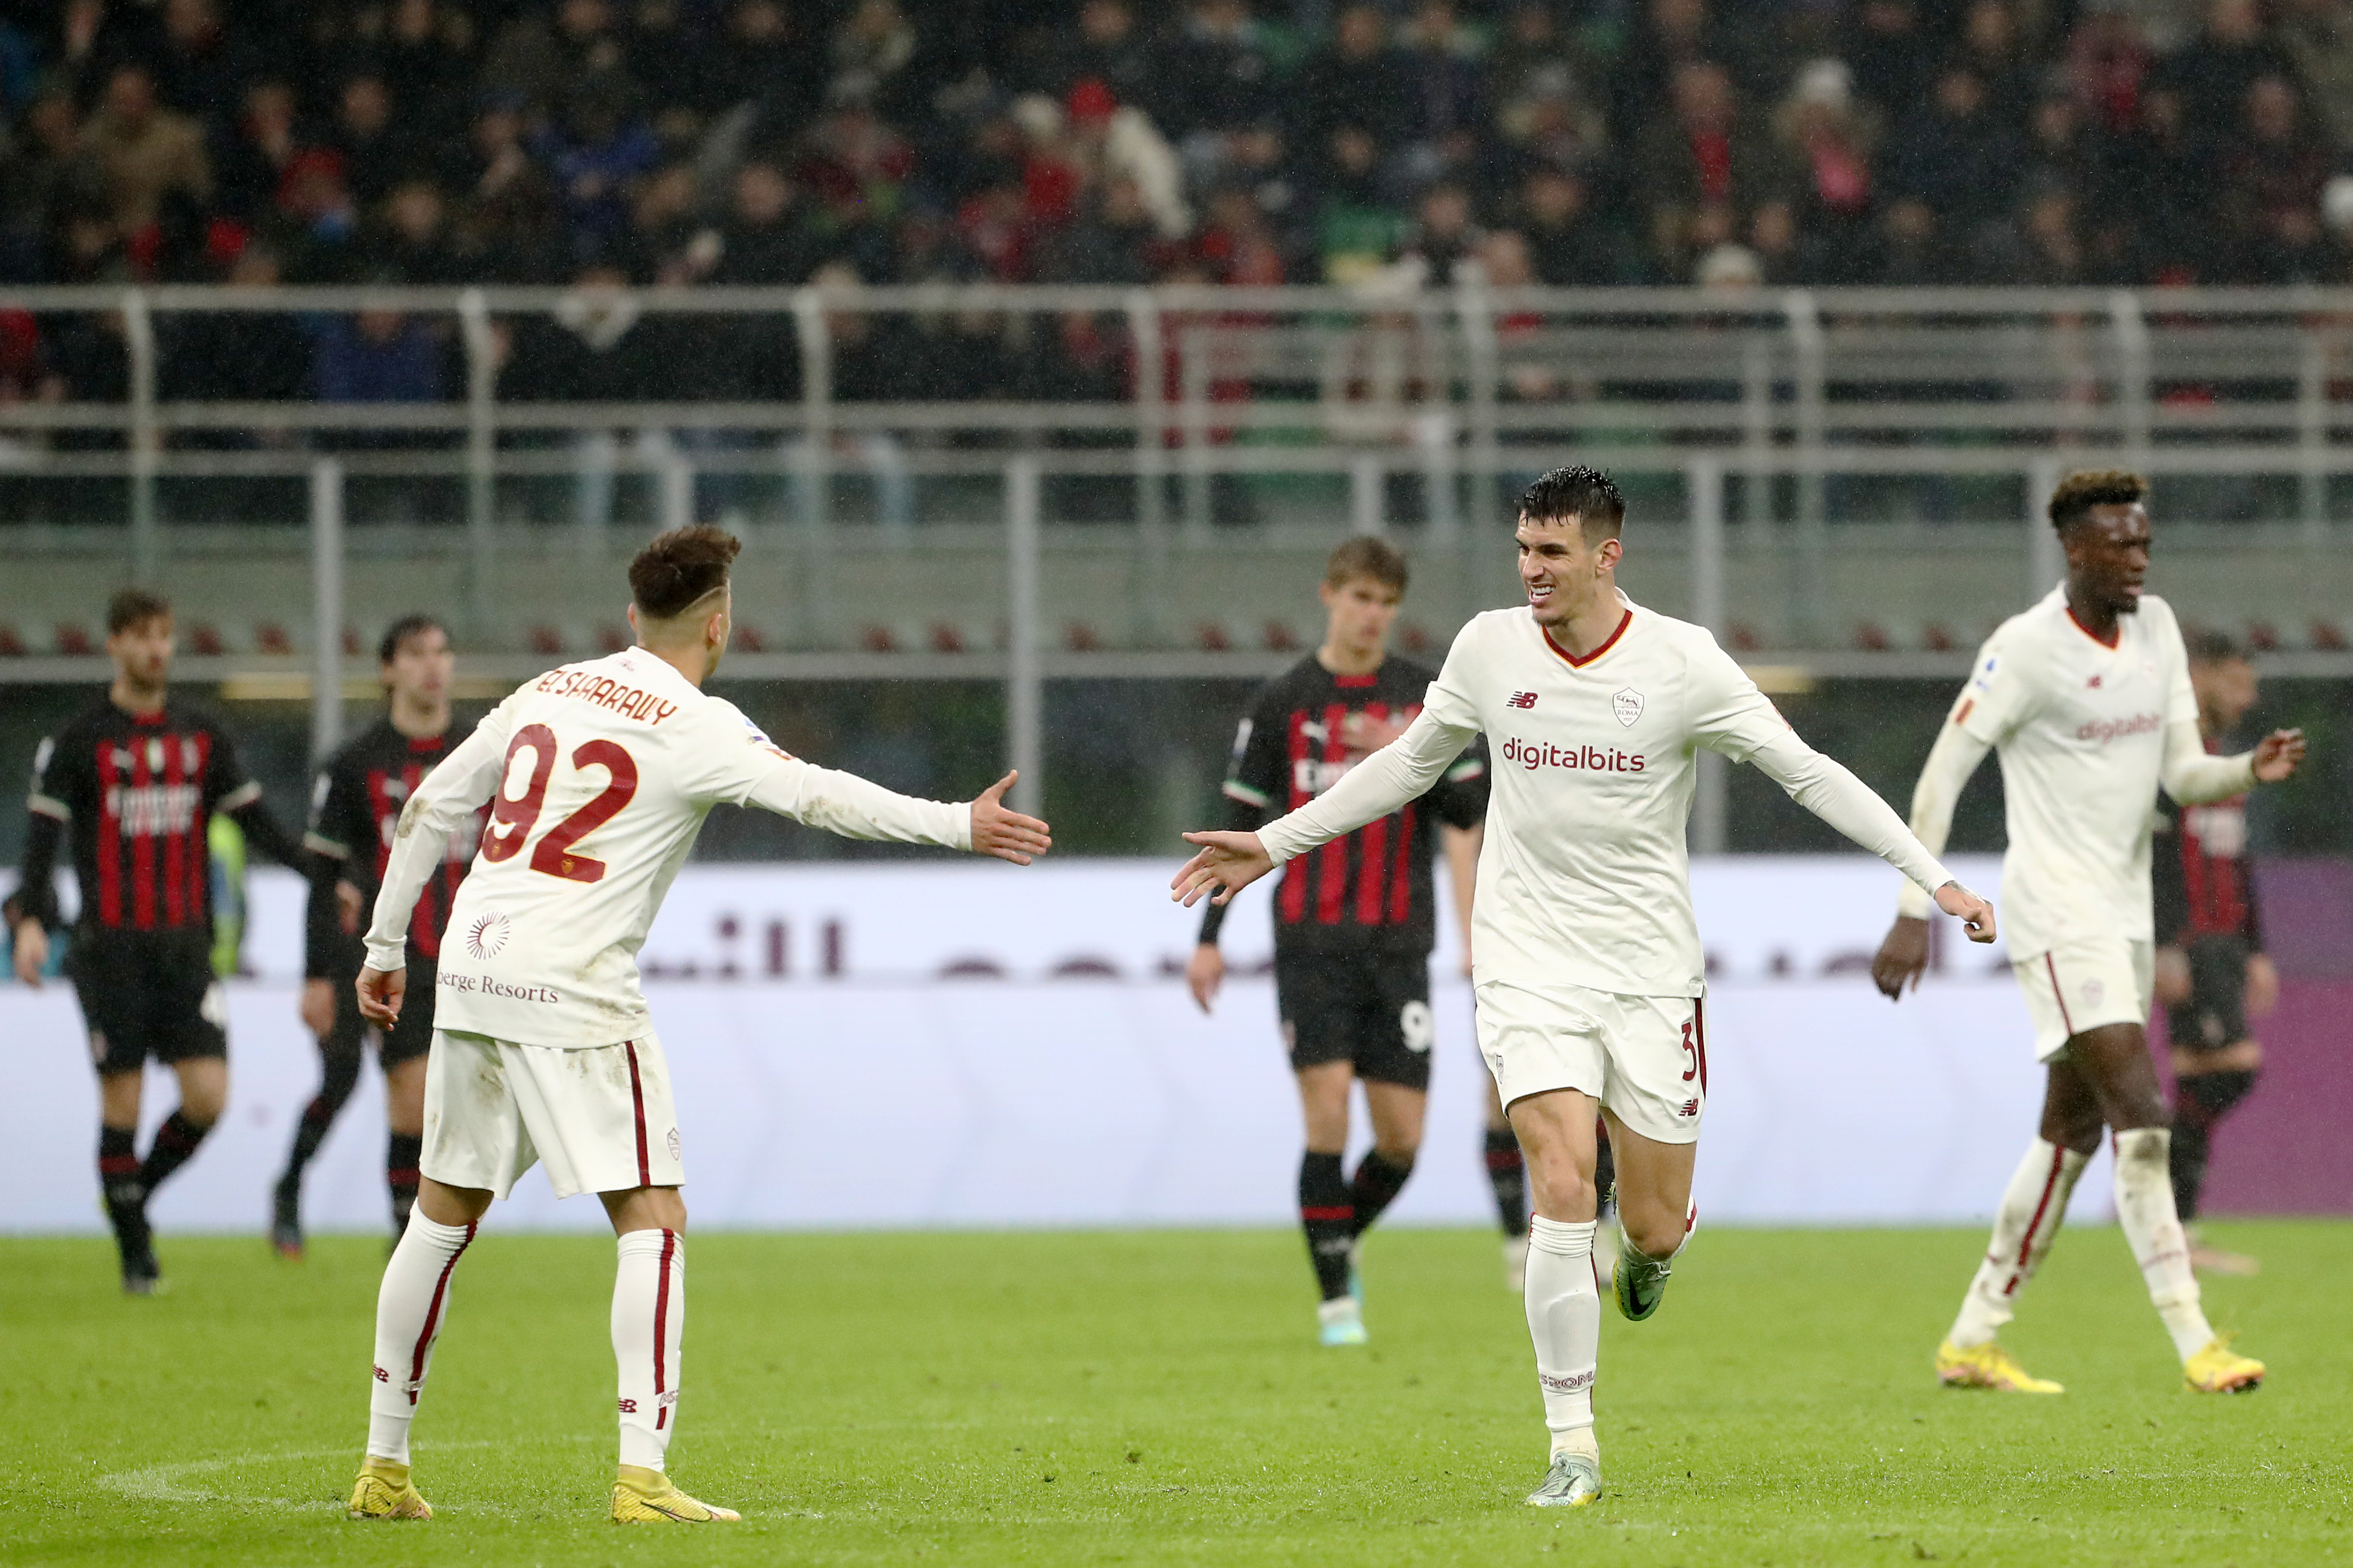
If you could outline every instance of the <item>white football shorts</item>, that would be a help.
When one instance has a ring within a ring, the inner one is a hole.
[[[1684,1143],[1697,1141],[1707,1094],[1704,1005],[1700,999],[1667,996],[1631,996],[1567,986],[1538,992],[1491,981],[1475,986],[1478,1043],[1505,1105],[1533,1094],[1568,1088],[1593,1097],[1631,1131],[1660,1142]]]
[[[654,1036],[584,1050],[517,1044],[468,1033],[436,1030],[428,1059],[420,1170],[444,1185],[491,1191],[502,1199],[534,1163],[543,1163],[556,1197],[683,1184],[680,1137],[662,1047]]]
[[[2067,942],[2045,952],[2013,963],[2036,1034],[2035,1047],[2038,1059],[2049,1063],[2063,1055],[2070,1037],[2106,1025],[2127,1023],[2147,1026],[2153,1001],[2153,944],[2147,941],[2107,936]]]

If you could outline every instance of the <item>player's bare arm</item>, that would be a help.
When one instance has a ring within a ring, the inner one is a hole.
[[[1018,772],[1010,772],[971,802],[973,851],[1025,866],[1051,847],[1050,829],[1046,822],[1014,811],[1004,805],[1002,797],[1018,779]]]

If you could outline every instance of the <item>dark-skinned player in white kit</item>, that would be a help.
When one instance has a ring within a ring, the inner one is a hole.
[[[1521,497],[1516,533],[1524,605],[1483,613],[1463,627],[1410,727],[1309,804],[1250,833],[1187,833],[1199,850],[1172,882],[1178,899],[1226,898],[1283,862],[1420,795],[1483,730],[1495,773],[1473,910],[1472,955],[1480,1045],[1525,1152],[1535,1196],[1525,1297],[1550,1447],[1549,1467],[1530,1504],[1582,1507],[1602,1495],[1592,1404],[1599,1336],[1599,1295],[1593,1260],[1597,1106],[1616,1152],[1620,1255],[1611,1278],[1620,1313],[1639,1321],[1658,1310],[1672,1261],[1695,1223],[1689,1194],[1706,1093],[1704,964],[1689,890],[1685,832],[1701,748],[1758,765],[1810,811],[1900,868],[1979,941],[1993,940],[1993,908],[1950,879],[1893,810],[1838,763],[1810,749],[1704,629],[1637,606],[1616,587],[1625,504],[1607,475],[1575,467],[1544,474]]]
[[[410,1478],[408,1432],[447,1310],[452,1276],[485,1211],[536,1163],[559,1197],[596,1192],[618,1237],[610,1330],[618,1374],[619,1466],[609,1500],[614,1522],[714,1522],[739,1517],[686,1495],[667,1478],[664,1456],[677,1426],[685,1279],[682,1144],[664,1056],[640,991],[635,956],[709,809],[721,803],[757,806],[846,836],[965,848],[1022,864],[1050,847],[1046,824],[1002,806],[1010,774],[967,804],[915,800],[785,753],[733,704],[702,691],[724,651],[733,621],[728,571],[741,545],[717,528],[688,527],[658,536],[631,563],[629,617],[638,646],[535,678],[508,698],[418,785],[401,813],[356,984],[362,1013],[380,1027],[396,1024],[404,1001],[407,929],[422,886],[439,866],[449,832],[487,802],[492,810],[473,868],[457,893],[437,971],[435,1028],[426,1075],[420,1192],[379,1289],[367,1447],[348,1509],[358,1519],[429,1519],[431,1512]]]
[[[2235,1352],[2206,1319],[2170,1178],[2170,1117],[2144,1035],[2155,988],[2150,835],[2159,787],[2183,805],[2224,800],[2290,776],[2306,751],[2301,731],[2278,731],[2237,757],[2210,755],[2202,738],[2183,637],[2169,605],[2143,590],[2152,545],[2145,479],[2124,471],[2072,474],[2055,489],[2047,512],[2066,550],[2067,578],[2034,606],[2007,620],[1985,645],[1926,763],[1913,799],[1912,824],[1924,843],[1942,847],[1960,791],[1989,749],[2000,752],[2008,837],[2003,884],[2010,955],[2048,1074],[2040,1130],[2003,1193],[1989,1246],[1933,1365],[1943,1384],[2055,1395],[2063,1385],[2028,1373],[1995,1338],[2055,1237],[2075,1184],[2105,1129],[2114,1131],[2116,1215],[2192,1391],[2227,1393],[2257,1387],[2264,1363]],[[1873,981],[1893,999],[1917,982],[1928,958],[1924,907],[1907,889],[1873,966]]]

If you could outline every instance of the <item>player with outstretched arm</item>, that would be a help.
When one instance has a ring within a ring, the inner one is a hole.
[[[713,527],[688,527],[659,535],[630,564],[630,618],[638,646],[538,677],[508,698],[421,784],[401,814],[356,984],[363,1014],[382,1027],[396,1025],[404,1002],[408,922],[424,882],[438,868],[448,835],[486,802],[492,810],[473,868],[459,890],[435,980],[438,994],[426,1081],[421,1191],[379,1289],[367,1449],[348,1505],[356,1519],[429,1519],[409,1471],[408,1431],[447,1310],[452,1275],[487,1208],[534,1163],[543,1163],[557,1196],[597,1193],[618,1237],[611,1329],[618,1374],[619,1466],[610,1501],[615,1522],[705,1522],[738,1517],[688,1497],[667,1479],[663,1457],[676,1427],[685,1277],[682,1148],[664,1057],[639,987],[636,954],[709,809],[721,803],[758,806],[848,837],[941,845],[1026,864],[1050,847],[1047,826],[1001,805],[1010,774],[965,805],[915,800],[787,755],[733,705],[701,689],[723,655],[732,623],[728,573],[740,542]]]
[[[2158,788],[2186,805],[2224,800],[2290,775],[2306,750],[2301,731],[2277,731],[2238,757],[2210,756],[2202,739],[2182,636],[2170,606],[2143,590],[2152,541],[2145,479],[2134,473],[2090,470],[2071,475],[2055,489],[2047,511],[2067,554],[2067,579],[2037,605],[2006,621],[1985,645],[1926,763],[1913,799],[1912,824],[1923,842],[1942,847],[1961,790],[1989,749],[2000,752],[2008,837],[2002,890],[2010,914],[2010,953],[2048,1074],[2040,1131],[2004,1191],[1990,1240],[1933,1366],[1944,1384],[2057,1394],[2060,1384],[2029,1375],[1995,1338],[2055,1237],[2072,1193],[2105,1128],[2114,1131],[2117,1217],[2193,1391],[2232,1392],[2256,1387],[2266,1372],[2261,1362],[2235,1353],[2207,1322],[2169,1177],[2170,1119],[2144,1035],[2154,991],[2150,826]],[[1907,889],[1873,965],[1874,983],[1892,999],[1916,984],[1928,958],[1924,904]]]
[[[1704,629],[1637,606],[1616,587],[1625,504],[1608,476],[1574,467],[1544,474],[1521,497],[1516,532],[1525,606],[1487,611],[1463,627],[1410,728],[1313,802],[1250,833],[1187,833],[1199,849],[1171,884],[1183,902],[1222,897],[1423,792],[1484,731],[1495,776],[1479,870],[1472,942],[1480,1045],[1525,1152],[1535,1199],[1525,1298],[1551,1448],[1547,1476],[1528,1501],[1540,1506],[1584,1506],[1602,1492],[1592,1407],[1600,1303],[1593,1264],[1597,1103],[1616,1152],[1620,1256],[1611,1278],[1618,1308],[1632,1321],[1651,1315],[1694,1219],[1689,1194],[1706,1090],[1704,963],[1690,897],[1685,831],[1701,747],[1759,766],[1810,811],[1903,870],[1981,942],[1994,938],[1992,906],[1953,881],[1892,810],[1842,766],[1810,748]]]

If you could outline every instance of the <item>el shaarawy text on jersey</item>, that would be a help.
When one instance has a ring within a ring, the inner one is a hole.
[[[368,963],[383,971],[402,966],[409,913],[450,829],[487,801],[491,811],[472,868],[457,892],[437,970],[436,1026],[522,1044],[582,1049],[631,1040],[651,1028],[635,956],[709,809],[720,804],[756,805],[845,836],[970,847],[969,805],[915,800],[789,755],[731,703],[702,691],[657,655],[638,647],[538,676],[506,699],[417,787],[401,815],[367,942]]]
[[[1322,951],[1365,946],[1426,956],[1435,941],[1433,861],[1437,823],[1469,829],[1485,816],[1489,784],[1483,750],[1474,745],[1455,761],[1428,795],[1287,865],[1272,896],[1277,945],[1285,952]],[[1369,675],[1335,675],[1312,655],[1260,690],[1240,725],[1222,793],[1229,803],[1228,828],[1246,832],[1320,795],[1373,749],[1351,744],[1352,718],[1403,724],[1419,712],[1433,670],[1393,655]],[[1211,901],[1204,914],[1200,941],[1216,942],[1228,907]]]

